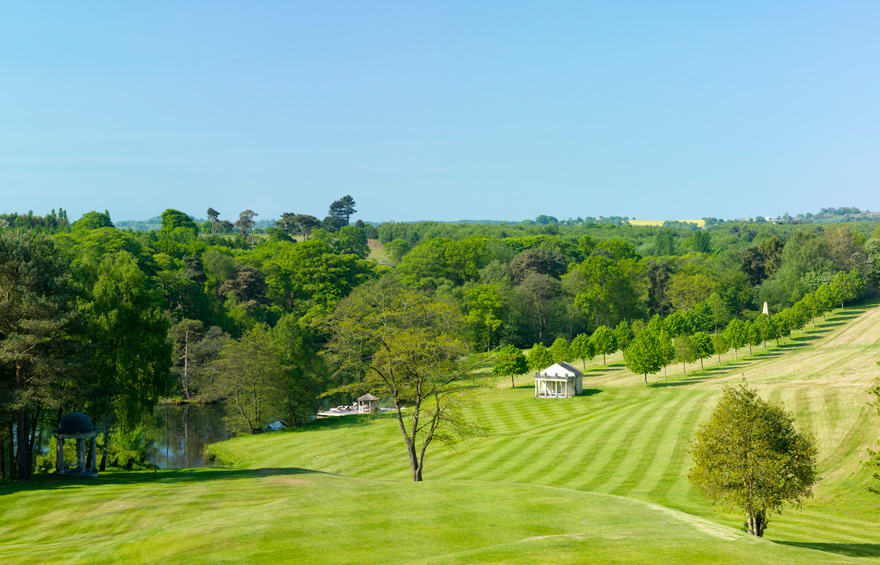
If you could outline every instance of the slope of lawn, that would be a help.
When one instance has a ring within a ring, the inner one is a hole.
[[[396,562],[731,562],[776,560],[785,563],[877,561],[880,556],[880,498],[866,492],[870,477],[860,463],[880,436],[880,419],[869,405],[867,391],[880,373],[880,310],[876,302],[840,311],[780,344],[727,355],[707,361],[703,371],[694,363],[683,376],[680,365],[651,378],[651,388],[625,369],[619,355],[588,362],[583,397],[534,400],[530,378],[523,376],[511,390],[509,378],[476,393],[466,415],[484,428],[485,435],[460,442],[456,447],[432,446],[427,457],[424,484],[410,484],[407,458],[393,418],[369,416],[322,420],[302,431],[239,438],[214,447],[219,456],[234,463],[232,469],[161,471],[157,480],[150,474],[117,474],[86,483],[45,476],[25,485],[10,482],[0,487],[0,561],[148,561],[361,562],[369,559]],[[710,414],[721,387],[744,379],[795,414],[797,426],[817,435],[822,479],[804,508],[773,516],[763,541],[739,533],[743,518],[711,507],[692,491],[685,476],[690,464],[686,446],[700,422]]]

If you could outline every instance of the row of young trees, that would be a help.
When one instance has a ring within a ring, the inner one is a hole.
[[[866,289],[862,274],[855,270],[848,273],[840,272],[829,283],[821,284],[814,293],[808,294],[793,306],[771,316],[763,314],[751,321],[730,317],[718,295],[714,295],[687,312],[677,312],[665,318],[656,315],[646,323],[639,321],[633,324],[623,321],[613,328],[599,326],[591,335],[579,334],[569,343],[564,337],[557,338],[549,348],[536,342],[525,357],[517,347],[507,346],[499,350],[494,371],[495,376],[523,374],[528,370],[537,371],[557,362],[570,362],[580,358],[584,363],[601,354],[605,365],[607,355],[623,350],[626,366],[635,373],[643,375],[647,386],[647,375],[656,373],[674,361],[681,362],[686,376],[687,364],[699,360],[703,369],[703,360],[715,355],[721,360],[721,355],[733,348],[736,360],[741,349],[747,346],[751,355],[753,346],[766,345],[767,341],[778,340],[796,330],[802,330],[808,321],[862,297]]]

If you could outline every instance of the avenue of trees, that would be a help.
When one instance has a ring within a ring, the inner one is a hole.
[[[210,206],[204,222],[180,210],[164,210],[159,230],[145,231],[116,230],[108,212],[90,212],[71,223],[63,209],[46,215],[0,214],[0,475],[27,477],[60,414],[76,409],[87,413],[103,432],[102,456],[116,434],[128,436],[157,401],[222,402],[231,428],[251,434],[279,417],[294,426],[304,423],[324,403],[350,402],[359,393],[371,392],[399,411],[400,425],[415,479],[421,477],[426,446],[468,431],[455,417],[467,362],[478,352],[497,351],[496,375],[505,379],[561,361],[591,360],[623,350],[626,364],[645,380],[671,363],[703,362],[732,348],[737,355],[803,328],[810,320],[876,290],[880,279],[880,231],[873,222],[825,224],[720,223],[702,231],[687,223],[648,228],[587,219],[573,225],[549,220],[522,224],[351,223],[357,203],[347,195],[331,203],[325,218],[291,211],[268,225],[254,209],[226,215]],[[400,342],[378,342],[377,312],[387,313]],[[392,315],[404,299],[422,312],[422,318]],[[378,289],[394,289],[394,300],[376,303]],[[416,328],[433,336],[424,345],[412,342]],[[766,300],[771,316],[759,314]]]

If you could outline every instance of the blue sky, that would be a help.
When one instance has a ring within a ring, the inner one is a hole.
[[[358,217],[370,220],[524,219],[544,214],[560,217],[615,215],[652,219],[735,217],[816,211],[829,205],[879,209],[880,141],[880,3],[874,2],[606,2],[284,2],[90,2],[4,3],[0,17],[0,210],[42,213],[61,206],[74,218],[91,209],[109,209],[114,220],[147,218],[174,207],[201,218],[210,205],[230,219],[249,207],[266,219],[287,211],[324,216],[331,201],[350,193],[358,203]]]

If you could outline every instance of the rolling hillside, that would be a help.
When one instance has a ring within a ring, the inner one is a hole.
[[[424,484],[410,484],[407,459],[394,421],[387,417],[352,417],[319,422],[302,431],[242,438],[217,446],[216,451],[235,464],[232,469],[179,471],[105,476],[92,483],[73,483],[52,477],[0,487],[0,562],[27,555],[28,548],[41,547],[42,557],[100,560],[108,552],[145,561],[250,561],[349,562],[377,559],[393,562],[696,562],[874,562],[880,558],[880,498],[865,491],[870,476],[860,463],[880,436],[880,418],[867,403],[869,386],[880,374],[880,310],[876,302],[838,312],[779,346],[725,355],[719,368],[717,358],[689,366],[685,378],[680,365],[653,377],[649,388],[625,369],[619,356],[586,364],[585,395],[567,400],[534,400],[529,377],[520,378],[514,390],[506,378],[475,394],[467,416],[483,427],[486,435],[461,442],[453,449],[435,445],[427,455]],[[744,518],[712,508],[691,489],[685,477],[690,461],[686,447],[697,426],[711,411],[722,386],[745,380],[795,414],[797,426],[817,435],[822,479],[804,508],[773,516],[763,540],[753,539],[739,531]],[[81,544],[92,539],[91,550]]]

